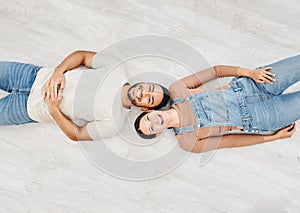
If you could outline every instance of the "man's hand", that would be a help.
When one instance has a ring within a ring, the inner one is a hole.
[[[50,81],[49,79],[44,88],[44,100],[47,106],[50,113],[51,113],[51,111],[58,109],[60,104],[62,101],[62,90],[60,89],[57,90],[57,86],[52,78]]]
[[[266,67],[256,70],[249,70],[247,76],[251,78],[255,81],[259,83],[263,83],[267,82],[268,83],[273,84],[274,81],[276,81],[274,73],[267,71],[273,69],[272,67]]]
[[[50,82],[53,80],[54,82],[54,98],[57,98],[57,95],[59,91],[63,91],[65,86],[65,77],[62,71],[56,69],[50,78],[48,82],[44,85],[43,96],[45,97],[47,96],[46,92],[48,91],[49,83]]]
[[[50,114],[60,128],[70,139],[75,141],[88,140],[92,140],[92,139],[89,135],[87,129],[87,124],[81,127],[76,125],[71,119],[66,116],[60,111],[59,106],[62,101],[62,90],[58,90],[58,92],[56,93],[54,80],[52,79],[51,81],[49,80],[46,85],[44,89],[44,93],[47,95],[43,98],[48,108],[48,110]],[[55,93],[57,96],[57,98],[55,98]]]
[[[65,86],[65,78],[64,73],[70,70],[72,70],[80,66],[80,65],[84,65],[88,67],[92,67],[92,60],[96,52],[86,51],[80,50],[74,52],[65,58],[56,68],[49,80],[51,81],[53,78],[54,82],[54,97],[57,98],[57,95],[59,90],[63,91]],[[48,84],[44,84],[44,91],[49,91],[48,90]],[[44,98],[48,95],[44,92]]]
[[[296,130],[296,124],[294,123],[278,131],[275,135],[277,139],[289,138],[293,135]]]

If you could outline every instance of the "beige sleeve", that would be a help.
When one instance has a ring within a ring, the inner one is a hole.
[[[215,137],[211,137],[197,140],[195,143],[185,141],[181,141],[180,143],[181,147],[182,148],[186,151],[197,153],[205,152],[217,149],[226,148],[231,148],[247,146],[263,143],[264,141],[264,136],[262,135],[248,135],[236,134],[233,134],[229,135]]]
[[[101,54],[100,53],[96,53],[93,57],[92,59],[92,63],[91,61],[92,68],[96,69],[102,67],[103,65],[103,59]]]
[[[190,89],[194,89],[208,82],[220,77],[237,76],[237,71],[239,67],[235,66],[231,66],[219,65],[217,66],[211,67],[207,69],[198,72],[185,77],[178,81],[172,84],[171,87],[174,87],[174,89],[177,87],[183,86]]]

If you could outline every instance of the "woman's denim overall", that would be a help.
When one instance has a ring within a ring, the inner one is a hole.
[[[213,90],[211,91],[198,93],[187,97],[187,100],[189,103],[196,119],[197,127],[194,127],[193,125],[180,128],[174,128],[175,134],[183,134],[181,133],[192,131],[197,128],[202,128],[212,126],[242,126],[243,123],[240,111],[239,102],[238,104],[237,98],[233,89],[229,88],[224,90]],[[185,100],[183,98],[173,99],[171,105],[176,104]],[[247,122],[248,115],[245,111],[244,117]]]
[[[261,84],[254,81],[250,78],[244,77],[235,77],[230,83],[230,88],[223,90],[215,90],[193,95],[187,98],[192,109],[197,122],[198,128],[213,126],[242,126],[244,129],[244,133],[263,134],[267,134],[271,131],[279,130],[300,119],[300,91],[282,94],[288,87],[300,80],[300,55],[292,57],[262,67],[270,66],[274,68],[269,71],[276,74],[276,80],[273,84],[265,83]],[[181,134],[185,132],[193,131],[196,127],[192,125],[174,129],[175,134]],[[183,97],[173,100],[171,104],[175,104],[184,101]]]
[[[27,100],[32,86],[36,76],[41,67],[36,66],[34,65],[15,62],[0,62],[0,89],[10,93],[6,96],[0,99],[0,125],[15,125],[27,123],[34,122],[28,115],[27,110]]]

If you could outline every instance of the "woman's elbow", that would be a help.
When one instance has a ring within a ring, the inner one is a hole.
[[[181,145],[180,143],[180,148],[185,151],[187,152],[194,153],[201,153],[202,151],[202,149],[200,149],[194,146],[192,147],[184,145]]]
[[[75,142],[84,141],[89,141],[94,140],[89,137],[83,136],[82,136],[78,134],[79,135],[74,134],[76,135],[68,135],[69,139],[70,139]]]

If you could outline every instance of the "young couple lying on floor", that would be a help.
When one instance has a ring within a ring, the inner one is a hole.
[[[89,140],[98,140],[105,137],[111,137],[118,133],[123,126],[131,106],[136,106],[145,112],[138,116],[134,124],[136,130],[139,136],[146,139],[154,138],[168,128],[173,128],[181,148],[190,152],[203,152],[223,148],[247,146],[285,138],[291,137],[296,130],[295,123],[300,117],[300,91],[282,94],[286,89],[300,80],[300,56],[290,57],[271,64],[254,69],[250,69],[233,66],[218,65],[198,72],[171,84],[168,90],[160,84],[141,82],[132,85],[128,84],[128,78],[125,73],[119,72],[108,75],[100,69],[101,63],[97,53],[89,51],[76,51],[65,58],[61,64],[54,69],[16,62],[0,62],[0,88],[10,94],[0,99],[0,125],[15,125],[34,122],[55,122],[69,138],[76,141]],[[213,89],[207,90],[200,86],[219,77],[227,77],[235,76],[228,85]],[[170,108],[163,111],[158,110],[167,105],[170,100]],[[118,117],[118,124],[114,122],[113,115]],[[119,97],[116,102],[113,97]],[[83,64],[85,68],[78,68]]]

